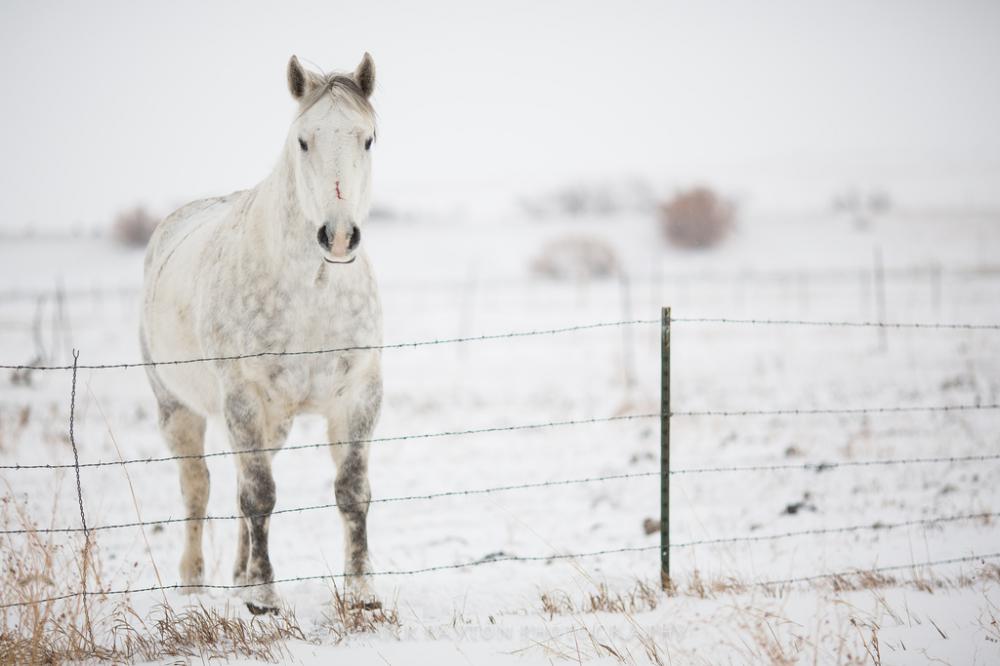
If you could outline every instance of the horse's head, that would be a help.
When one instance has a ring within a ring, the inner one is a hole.
[[[290,59],[287,73],[290,92],[301,108],[290,128],[286,149],[294,176],[294,196],[305,216],[312,224],[312,230],[323,259],[330,263],[353,263],[361,238],[361,226],[369,214],[371,193],[371,153],[375,139],[375,115],[369,100],[374,88],[374,64],[370,55],[366,53],[354,73],[322,75],[304,69],[294,55]]]

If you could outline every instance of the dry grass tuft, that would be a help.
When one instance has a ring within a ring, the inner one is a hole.
[[[578,613],[617,613],[632,614],[656,609],[660,599],[660,591],[658,587],[644,580],[639,579],[626,592],[613,592],[604,581],[596,584],[593,590],[584,593],[579,602],[574,602],[573,598],[564,591],[544,592],[540,596],[543,611],[551,619],[556,615],[570,615]]]
[[[278,614],[246,619],[233,615],[228,605],[222,611],[204,606],[190,607],[178,612],[169,606],[160,605],[145,619],[140,618],[127,606],[120,607],[112,633],[115,656],[133,660],[137,658],[150,661],[171,657],[194,657],[204,660],[244,657],[275,663],[282,663],[288,655],[285,641],[291,639],[306,641],[304,633],[291,613],[284,611]]]
[[[685,586],[680,585],[671,580],[670,595],[683,594],[703,599],[714,598],[723,594],[736,594],[743,593],[748,589],[748,585],[730,576],[708,579],[703,578],[700,571],[695,569]]]
[[[21,604],[0,610],[0,664],[56,664],[94,660],[119,662],[159,660],[166,656],[195,657],[204,660],[237,656],[279,663],[285,655],[284,640],[292,639],[306,640],[303,632],[289,612],[266,618],[242,619],[227,607],[220,611],[202,606],[176,611],[165,603],[143,618],[130,607],[128,597],[116,597],[116,604],[101,593],[99,550],[93,540],[66,538],[57,543],[50,534],[44,540],[29,519],[23,506],[8,496],[0,498],[0,524],[6,529],[24,530],[23,534],[4,534],[0,540],[0,605]],[[79,594],[86,584],[89,594]]]
[[[395,599],[391,607],[360,599],[349,593],[340,589],[334,581],[332,589],[333,599],[329,611],[323,614],[321,624],[334,638],[336,643],[340,643],[349,636],[355,634],[374,634],[384,631],[397,638],[401,626]]]
[[[59,663],[67,659],[78,660],[88,657],[107,658],[112,653],[95,640],[94,626],[103,621],[104,616],[90,608],[91,599],[79,594],[83,584],[72,587],[73,579],[81,581],[93,578],[99,585],[97,552],[89,540],[78,539],[59,544],[50,536],[45,540],[35,531],[23,505],[8,495],[0,499],[0,524],[6,529],[24,530],[22,534],[4,534],[0,544],[0,567],[0,605],[20,604],[0,610],[0,663]],[[52,515],[60,515],[54,508]],[[56,597],[68,597],[46,601]]]
[[[894,577],[881,572],[869,571],[860,571],[854,574],[837,576],[830,578],[830,585],[835,592],[866,590],[875,589],[894,586],[898,584],[898,580]],[[920,584],[915,578],[914,580],[920,588]]]

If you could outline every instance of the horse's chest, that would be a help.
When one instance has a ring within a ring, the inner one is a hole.
[[[285,357],[260,369],[267,375],[262,380],[272,398],[280,401],[293,411],[323,411],[323,407],[330,404],[350,391],[351,387],[362,383],[362,375],[371,366],[371,357],[378,353],[373,351],[317,353],[313,358],[300,357],[297,361],[290,361]]]
[[[272,398],[297,411],[318,408],[350,390],[351,385],[360,382],[359,374],[372,365],[367,361],[376,351],[356,348],[381,345],[381,315],[377,295],[374,290],[346,285],[337,290],[287,289],[278,286],[242,294],[233,303],[235,309],[221,333],[222,338],[243,339],[242,348],[289,353],[261,357],[244,369],[246,378],[266,387]]]

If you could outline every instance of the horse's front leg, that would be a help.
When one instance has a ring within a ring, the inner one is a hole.
[[[279,599],[273,587],[273,572],[268,553],[268,533],[270,516],[276,501],[276,490],[271,468],[272,452],[264,450],[281,444],[280,439],[285,428],[282,422],[269,417],[264,408],[266,403],[261,394],[248,385],[231,391],[225,398],[225,421],[233,451],[249,451],[235,456],[237,462],[238,502],[243,523],[239,528],[240,534],[235,571],[235,584],[247,586],[237,591],[238,596],[245,601],[249,610],[255,614],[277,611]]]
[[[355,601],[366,605],[374,601],[374,595],[370,582],[371,567],[368,553],[367,516],[371,496],[368,475],[369,442],[379,415],[382,397],[381,375],[376,370],[369,373],[359,385],[345,394],[328,418],[328,434],[333,458],[336,466],[335,495],[344,530],[346,589],[355,597]]]

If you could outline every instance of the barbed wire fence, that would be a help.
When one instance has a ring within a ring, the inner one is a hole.
[[[173,517],[108,524],[87,525],[80,469],[154,464],[188,459],[235,456],[265,451],[318,449],[362,443],[382,443],[577,426],[637,420],[659,420],[661,425],[661,469],[657,471],[604,475],[369,499],[364,504],[407,502],[643,478],[659,477],[661,482],[661,544],[582,552],[523,555],[494,554],[476,560],[418,568],[376,571],[365,575],[400,576],[467,568],[502,562],[545,562],[622,553],[660,551],[664,588],[670,587],[669,556],[673,550],[702,546],[775,541],[800,537],[898,529],[976,521],[987,522],[1000,516],[1000,512],[986,511],[889,522],[881,521],[764,534],[714,538],[671,543],[669,537],[669,481],[672,476],[790,471],[821,473],[840,468],[968,463],[1000,460],[1000,454],[898,458],[682,468],[669,467],[669,422],[676,417],[726,417],[838,415],[857,415],[922,412],[938,413],[1000,410],[1000,403],[985,403],[823,408],[797,408],[673,411],[669,405],[669,364],[670,326],[675,323],[751,326],[804,326],[809,327],[1000,331],[1000,323],[938,323],[672,317],[666,308],[660,320],[634,319],[494,334],[376,345],[362,345],[313,350],[285,351],[261,351],[211,357],[117,363],[79,364],[79,351],[73,350],[73,365],[0,365],[0,369],[19,371],[71,371],[69,437],[74,459],[73,464],[0,464],[0,470],[17,472],[70,469],[74,470],[81,525],[0,530],[2,535],[53,534],[83,534],[88,547],[92,533],[194,521],[237,521],[257,516],[241,514]],[[663,326],[663,398],[659,412],[496,426],[365,439],[224,451],[198,454],[80,462],[74,431],[77,375],[79,370],[103,370],[232,361],[268,357],[334,354],[355,351],[399,349],[562,334],[588,330],[655,324]],[[1000,559],[999,551],[938,560],[746,583],[742,587],[778,588],[824,580],[842,580],[851,576]],[[90,590],[84,578],[80,591],[39,599],[0,604],[0,609],[72,599],[192,588],[229,591],[269,584],[261,583],[222,585],[161,585],[145,587]],[[266,516],[342,508],[346,503],[326,503],[275,510]],[[345,578],[352,575],[327,573],[272,580],[276,584]]]
[[[707,270],[678,272],[662,272],[630,275],[629,280],[637,284],[697,282],[701,284],[712,283],[728,286],[745,282],[796,285],[804,283],[850,283],[871,278],[872,267],[854,267],[850,268],[802,269],[798,270],[780,269]],[[95,284],[89,287],[78,287],[73,289],[55,288],[13,288],[0,291],[0,303],[11,303],[63,296],[74,299],[108,300],[117,298],[134,299],[141,293],[140,287],[125,287]],[[902,280],[925,279],[936,281],[946,278],[988,280],[1000,279],[1000,265],[992,264],[954,268],[945,268],[938,263],[884,268],[884,277],[888,280]],[[459,290],[467,287],[467,281],[451,279],[409,279],[404,282],[386,284],[394,289],[435,290]],[[507,276],[476,277],[476,286],[491,289],[521,289],[527,284],[537,286],[546,282],[529,276]],[[615,283],[608,281],[609,287],[618,288]]]

